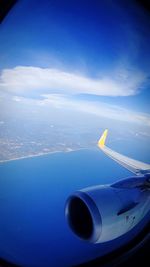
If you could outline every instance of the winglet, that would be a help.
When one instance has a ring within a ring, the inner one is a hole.
[[[103,133],[98,142],[98,145],[101,150],[103,147],[104,147],[106,138],[108,133],[108,129],[106,129]]]

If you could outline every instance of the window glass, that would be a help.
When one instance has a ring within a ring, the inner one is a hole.
[[[0,258],[22,266],[72,266],[105,255],[118,248],[135,236],[140,229],[141,225],[129,235],[97,244],[84,241],[76,236],[70,228],[65,213],[65,207],[68,197],[77,190],[95,185],[114,183],[118,180],[132,175],[130,171],[121,167],[104,155],[97,146],[98,139],[105,129],[109,129],[109,136],[107,144],[118,152],[147,163],[149,162],[150,130],[149,90],[150,58],[149,48],[150,40],[150,21],[148,11],[133,1],[103,1],[91,0],[87,1],[47,0],[42,1],[28,0],[17,1],[0,25],[0,241]],[[88,220],[88,211],[83,207],[83,213]]]

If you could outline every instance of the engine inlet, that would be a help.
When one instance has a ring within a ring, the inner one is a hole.
[[[72,196],[67,200],[66,207],[65,211],[68,223],[70,227],[75,234],[82,239],[90,241],[95,243],[98,238],[99,238],[101,231],[101,217],[97,207],[93,201],[89,196],[82,192],[80,192],[76,195]]]

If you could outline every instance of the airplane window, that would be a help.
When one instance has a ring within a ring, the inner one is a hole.
[[[118,259],[123,251],[133,251],[147,240],[149,235],[150,211],[150,108],[149,102],[150,92],[150,52],[149,48],[150,40],[150,10],[147,1],[111,0],[100,1],[96,0],[81,1],[69,0],[46,0],[42,1],[30,0],[17,1],[1,0],[0,5],[0,242],[0,266],[43,267],[65,267],[88,264],[92,266],[96,264],[111,264],[111,260]],[[90,262],[96,259],[96,263]]]

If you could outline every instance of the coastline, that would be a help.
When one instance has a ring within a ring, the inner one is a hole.
[[[76,151],[90,149],[88,148],[78,148],[76,149],[70,149],[67,151],[68,150],[64,151],[60,150],[49,152],[43,152],[36,154],[32,154],[25,156],[15,158],[3,160],[0,160],[0,164],[6,163],[8,162],[21,160],[31,158],[38,157],[42,156],[47,155],[58,153],[68,153]]]

